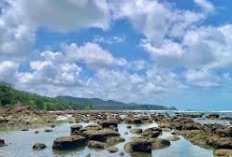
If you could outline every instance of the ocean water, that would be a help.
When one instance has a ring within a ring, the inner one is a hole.
[[[74,125],[66,122],[62,122],[64,123],[57,124],[55,128],[51,128],[55,131],[48,133],[44,132],[45,128],[32,129],[26,132],[20,131],[14,130],[16,131],[0,131],[0,138],[4,139],[8,146],[4,147],[0,147],[0,157],[84,157],[90,153],[92,157],[115,157],[119,156],[120,152],[124,152],[125,153],[124,157],[129,157],[130,155],[124,151],[124,147],[125,143],[131,140],[137,135],[131,134],[124,134],[129,130],[125,127],[128,125],[123,123],[118,125],[118,130],[122,137],[126,139],[126,141],[122,143],[117,144],[116,146],[119,150],[118,152],[111,154],[105,150],[101,150],[89,149],[88,147],[84,147],[73,150],[67,151],[53,151],[52,148],[53,141],[58,137],[62,136],[66,136],[70,135],[70,125]],[[182,137],[180,137],[180,140],[171,142],[171,146],[167,148],[159,150],[152,150],[152,157],[187,157],[185,156],[192,157],[213,157],[213,151],[209,149],[202,148],[193,144]],[[45,143],[48,147],[46,149],[37,151],[33,150],[32,147],[36,143]],[[206,119],[197,119],[203,123],[218,123],[229,124],[229,121],[223,120],[224,121],[218,120],[210,121]],[[154,122],[155,123],[140,125],[141,126],[132,125],[132,128],[141,128],[143,129],[156,126],[158,125]],[[160,136],[160,138],[164,138],[171,135],[169,132],[163,132],[163,135]],[[91,124],[89,123],[78,123],[84,126]],[[228,113],[221,113],[221,115],[229,116]],[[34,131],[39,131],[39,134],[35,134]]]

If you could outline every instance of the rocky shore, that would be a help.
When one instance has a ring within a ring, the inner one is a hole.
[[[68,136],[57,137],[52,144],[52,148],[55,150],[64,150],[82,147],[88,147],[91,149],[101,149],[106,150],[111,153],[115,153],[119,151],[115,145],[119,143],[124,143],[124,150],[132,156],[151,156],[152,150],[159,149],[164,149],[175,143],[170,142],[173,141],[178,141],[182,137],[197,145],[206,149],[210,149],[214,150],[214,157],[228,157],[232,156],[232,128],[230,125],[214,124],[203,124],[196,121],[195,119],[204,119],[212,120],[225,119],[230,120],[230,117],[221,117],[217,114],[209,114],[207,115],[202,113],[198,114],[174,113],[169,114],[167,113],[141,112],[131,112],[109,111],[71,111],[47,112],[37,111],[28,107],[22,107],[20,108],[9,109],[2,112],[1,110],[0,125],[16,125],[22,128],[29,128],[34,125],[33,123],[55,127],[55,123],[60,120],[67,120],[70,124],[70,135]],[[118,125],[122,123],[127,124],[127,132],[135,136],[128,141],[127,141],[120,135]],[[158,126],[144,129],[142,128],[133,128],[132,125],[152,124],[153,123],[159,124]],[[34,150],[47,149],[45,144],[38,143],[33,146]],[[173,135],[166,138],[159,138],[165,132],[169,132]],[[8,143],[2,139],[0,141],[0,146],[4,146]],[[91,124],[84,126],[80,125],[81,121],[87,123],[91,122]],[[123,156],[123,151],[118,153]]]

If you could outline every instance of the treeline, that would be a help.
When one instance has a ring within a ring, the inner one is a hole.
[[[63,100],[59,100],[55,98],[53,98],[42,96],[36,94],[32,94],[27,92],[20,91],[15,89],[9,84],[2,82],[0,82],[0,107],[3,107],[17,105],[17,104],[24,105],[34,106],[38,109],[43,110],[65,110],[72,109],[77,110],[75,109],[85,110],[89,110],[93,108],[92,105],[88,104],[82,104],[78,102],[75,102]]]

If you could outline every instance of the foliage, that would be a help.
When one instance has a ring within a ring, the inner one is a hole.
[[[82,104],[78,102],[75,102],[63,100],[59,100],[59,99],[42,96],[36,94],[32,94],[27,92],[20,91],[13,88],[12,87],[12,86],[6,83],[2,82],[0,82],[0,106],[4,107],[7,105],[13,105],[18,104],[27,105],[36,106],[37,109],[46,110],[64,110],[75,109],[73,110],[82,109],[88,109],[88,110],[92,109],[92,106],[89,104]]]

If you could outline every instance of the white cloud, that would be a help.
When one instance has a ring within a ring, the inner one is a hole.
[[[107,37],[99,36],[95,36],[94,40],[93,41],[94,43],[98,43],[102,44],[100,43],[106,44],[110,44],[108,45],[113,44],[117,44],[123,42],[125,39],[125,37],[117,36],[108,37],[107,39]]]
[[[2,61],[4,62],[0,62],[0,81],[3,81],[10,82],[14,80],[14,77],[17,70],[18,70],[19,64],[16,63],[11,61]]]
[[[25,23],[35,28],[47,28],[52,30],[63,31],[78,30],[81,28],[85,28],[96,27],[105,29],[109,27],[110,13],[109,14],[108,3],[104,0],[97,1],[95,0],[77,0],[79,1],[71,0],[48,0],[50,1],[44,0],[37,1],[19,0],[13,0],[8,2],[12,7],[9,14],[13,14],[17,19],[25,20]]]
[[[192,70],[188,70],[185,74],[187,82],[194,85],[205,87],[211,87],[220,86],[221,84],[220,80],[221,81],[219,77],[215,77],[215,74],[211,71],[207,69],[201,69],[197,70],[196,69]]]
[[[114,57],[111,53],[101,48],[98,44],[92,43],[87,43],[83,46],[78,47],[75,43],[72,43],[72,44],[64,46],[64,49],[66,53],[67,51],[67,56],[69,59],[70,60],[75,60],[81,62],[85,64],[89,67],[94,68],[110,67],[119,66],[124,66],[127,64],[126,60],[122,58],[118,58]]]

